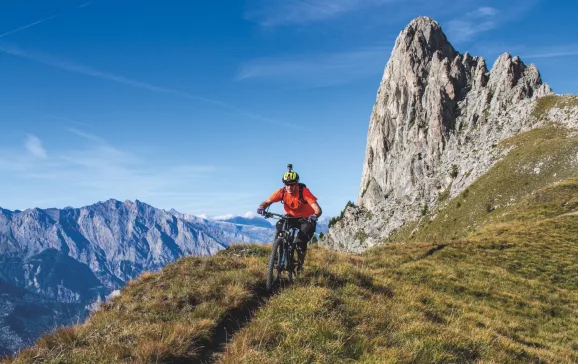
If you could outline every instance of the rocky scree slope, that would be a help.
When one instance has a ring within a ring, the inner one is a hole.
[[[365,158],[359,194],[355,206],[347,207],[341,220],[333,226],[321,243],[337,249],[358,252],[382,242],[396,230],[428,213],[434,213],[441,196],[453,198],[496,163],[509,149],[498,148],[499,142],[518,133],[553,122],[576,128],[578,108],[561,105],[541,114],[534,112],[537,99],[554,94],[549,86],[543,83],[535,65],[526,65],[518,58],[506,53],[500,56],[489,71],[483,58],[458,53],[449,42],[438,23],[428,17],[420,17],[412,21],[399,35],[384,73],[370,120]]]

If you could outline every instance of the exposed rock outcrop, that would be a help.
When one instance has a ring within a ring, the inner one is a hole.
[[[500,56],[489,72],[483,58],[458,53],[448,41],[439,24],[430,18],[420,17],[412,21],[399,35],[384,73],[370,120],[363,172],[356,207],[348,207],[342,219],[329,230],[322,243],[333,248],[350,251],[361,251],[383,241],[395,230],[420,217],[424,211],[433,208],[442,192],[454,197],[491,167],[503,152],[496,148],[499,141],[540,124],[539,120],[531,116],[537,98],[553,94],[549,86],[543,83],[535,65],[526,65],[518,58],[506,53]]]

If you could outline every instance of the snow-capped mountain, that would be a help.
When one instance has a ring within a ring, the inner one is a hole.
[[[328,232],[329,228],[329,222],[331,218],[332,217],[321,217],[317,222],[316,232],[317,234],[321,233],[325,234]]]
[[[236,224],[236,225],[261,227],[269,229],[275,230],[275,225],[276,221],[272,220],[272,222],[263,218],[258,215],[249,212],[242,216],[228,215],[218,216],[214,217],[213,220],[227,222]],[[317,222],[316,234],[322,233],[325,234],[329,229],[328,225],[331,217],[321,217]],[[272,235],[269,239],[273,238]]]
[[[231,215],[219,216],[213,218],[214,220],[232,223],[240,225],[244,225],[261,227],[271,229],[273,228],[273,225],[267,220],[254,214],[248,213],[243,216],[235,216]]]

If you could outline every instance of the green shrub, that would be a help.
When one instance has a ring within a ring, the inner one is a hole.
[[[450,176],[453,178],[456,178],[458,175],[458,169],[457,165],[453,164],[451,166]]]
[[[344,217],[345,211],[346,211],[348,207],[356,207],[354,203],[352,201],[348,201],[346,205],[338,217],[331,218],[329,222],[329,226],[330,228],[338,222]]]

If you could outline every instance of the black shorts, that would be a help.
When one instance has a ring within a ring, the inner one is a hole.
[[[299,220],[295,220],[291,219],[293,220],[289,220],[289,227],[296,227],[300,229],[295,240],[297,244],[299,244],[303,250],[307,248],[307,244],[312,238],[315,232],[316,228],[316,222],[299,222]],[[277,233],[279,233],[283,227],[283,223],[281,220],[277,222],[276,227]]]

